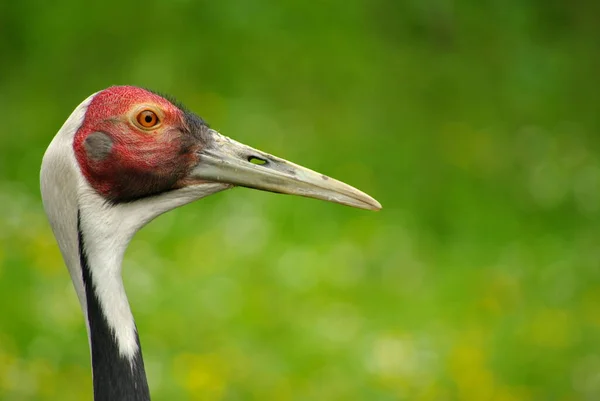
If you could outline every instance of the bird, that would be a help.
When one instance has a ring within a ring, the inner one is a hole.
[[[51,141],[43,156],[40,171],[40,189],[44,210],[75,289],[85,320],[90,351],[94,401],[148,401],[150,397],[138,331],[128,301],[121,275],[124,253],[134,234],[149,222],[163,213],[208,196],[235,187],[243,187],[278,193],[314,198],[368,210],[380,210],[382,205],[372,197],[345,183],[236,141],[211,128],[203,119],[170,96],[135,86],[112,86],[91,95],[76,107]]]

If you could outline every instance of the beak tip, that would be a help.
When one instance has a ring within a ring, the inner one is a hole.
[[[372,197],[367,194],[356,189],[352,188],[355,193],[354,200],[350,203],[348,205],[358,208],[366,210],[374,211],[378,211],[382,209],[382,204]]]
[[[372,202],[369,205],[369,210],[375,211],[379,211],[382,209],[382,205],[377,200],[373,199],[372,198]]]

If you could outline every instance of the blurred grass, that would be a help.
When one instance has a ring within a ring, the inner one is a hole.
[[[95,4],[62,0],[57,3],[7,2],[0,3],[0,111],[3,119],[0,158],[0,400],[91,400],[91,376],[84,322],[68,276],[42,211],[38,187],[39,164],[46,146],[73,108],[90,93],[114,84],[136,84],[175,95],[226,135],[354,184],[380,200],[385,209],[377,215],[314,201],[235,189],[161,216],[136,236],[125,258],[124,277],[143,344],[151,390],[155,399],[242,400],[594,400],[600,398],[600,170],[599,130],[600,8],[597,2],[508,1],[503,3],[362,1],[288,2],[118,2],[111,0]]]

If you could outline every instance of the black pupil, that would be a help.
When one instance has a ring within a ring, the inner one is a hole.
[[[147,123],[151,123],[153,121],[153,117],[149,114],[147,114],[144,118],[145,122]]]

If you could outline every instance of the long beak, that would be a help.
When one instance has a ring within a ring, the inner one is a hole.
[[[211,138],[207,145],[200,153],[200,161],[190,174],[193,178],[210,181],[230,184],[272,192],[302,196],[324,200],[363,209],[376,210],[381,209],[381,204],[373,198],[358,189],[314,171],[250,147],[224,136],[213,130],[208,130]]]

